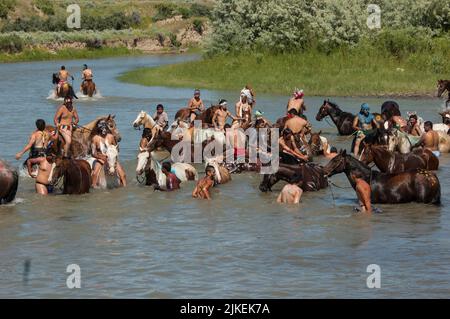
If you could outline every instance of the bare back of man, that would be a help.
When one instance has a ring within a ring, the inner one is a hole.
[[[430,130],[422,135],[422,137],[423,147],[431,151],[438,151],[439,149],[439,135],[436,131]]]
[[[288,119],[285,123],[284,129],[289,128],[295,136],[296,135],[302,133],[303,133],[308,124],[308,122],[304,119],[298,116],[294,116],[293,118]]]
[[[286,185],[285,185],[278,197],[277,200],[278,203],[293,204],[298,204],[300,201],[303,191],[301,188],[294,184],[288,184]]]
[[[193,198],[206,199],[211,199],[209,192],[209,190],[214,184],[214,180],[209,176],[205,176],[205,177],[199,180],[192,194]]]

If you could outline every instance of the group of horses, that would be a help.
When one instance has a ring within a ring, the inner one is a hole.
[[[56,97],[60,98],[64,98],[67,96],[76,97],[73,87],[67,80],[66,82],[61,85],[59,89],[55,89],[55,93]],[[81,85],[81,91],[84,96],[87,96],[92,98],[97,91],[95,82],[91,80],[89,81],[83,81]],[[52,74],[52,83],[56,85],[60,82],[60,81],[59,77],[57,73]]]

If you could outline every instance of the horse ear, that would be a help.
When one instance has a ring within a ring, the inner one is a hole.
[[[109,114],[106,120],[108,120],[106,121],[110,120],[111,116],[111,114]]]
[[[321,135],[322,134],[322,130],[320,130],[318,134]]]
[[[345,148],[342,153],[343,156],[346,156],[347,155],[346,150]]]
[[[115,114],[111,116],[111,119],[113,119],[117,116]]]

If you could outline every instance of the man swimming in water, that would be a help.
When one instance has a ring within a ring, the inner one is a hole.
[[[46,151],[50,138],[49,134],[45,131],[46,125],[45,121],[42,119],[38,119],[36,122],[36,129],[30,136],[28,144],[24,147],[22,151],[18,152],[15,156],[16,160],[19,160],[23,155],[23,154],[31,149],[29,157],[26,162],[28,170],[29,175],[32,176],[32,163],[28,160],[32,159],[44,157],[46,156]]]
[[[73,101],[72,97],[68,96],[64,100],[64,104],[59,107],[54,117],[54,123],[58,131],[64,140],[65,142],[63,156],[67,158],[69,156],[69,152],[72,141],[73,126],[78,124],[79,120],[79,117],[76,109],[73,105]]]
[[[370,131],[371,130],[378,127],[378,124],[375,119],[374,115],[370,111],[370,106],[366,103],[362,103],[360,111],[355,117],[353,123],[353,128],[357,131],[355,143],[353,153],[355,156],[359,156],[359,151],[360,145]]]
[[[214,186],[214,181],[215,171],[214,167],[210,166],[207,166],[205,171],[206,175],[205,177],[199,180],[192,194],[194,198],[202,199],[206,199],[210,200],[211,198],[209,191],[210,188]]]
[[[437,132],[433,130],[433,123],[430,121],[426,121],[424,124],[424,131],[425,131],[421,136],[419,142],[415,144],[412,148],[423,146],[423,148],[432,151],[434,155],[438,157],[440,156],[439,147],[439,142],[440,138],[438,133]]]
[[[278,204],[279,203],[292,204],[299,204],[303,191],[299,186],[294,183],[290,184],[288,184],[284,186],[282,190],[277,199]]]
[[[181,182],[175,174],[171,172],[172,167],[170,162],[164,162],[162,165],[162,171],[166,176],[166,183],[165,188],[161,187],[161,185],[155,186],[155,190],[166,191],[172,191],[180,189],[180,184]]]
[[[190,122],[194,121],[197,115],[198,115],[205,110],[205,107],[203,102],[201,98],[200,97],[200,91],[201,90],[197,89],[194,92],[194,97],[190,100],[188,104],[188,108],[190,109]]]

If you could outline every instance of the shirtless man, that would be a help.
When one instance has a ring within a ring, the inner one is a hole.
[[[258,110],[256,111],[255,112],[255,127],[259,128],[269,126],[267,127],[271,127],[272,125],[272,123],[262,116],[265,114],[262,111]]]
[[[240,100],[236,105],[236,117],[245,119],[244,120],[244,121],[241,125],[251,122],[252,118],[252,107],[248,102],[248,100],[246,94],[242,93],[241,94]]]
[[[139,152],[143,152],[147,151],[147,147],[149,142],[151,139],[151,129],[149,128],[144,128],[140,142],[139,147]]]
[[[359,202],[359,208],[356,208],[357,211],[364,213],[372,213],[371,200],[371,188],[369,184],[362,178],[362,174],[361,173],[357,171],[352,171],[351,176],[354,180],[356,184],[355,189]]]
[[[305,135],[309,125],[308,121],[297,115],[297,111],[294,109],[288,110],[288,114],[291,116],[290,117],[285,123],[284,129],[285,128],[286,130],[286,128],[290,129],[293,133],[295,135],[299,135],[302,137]]]
[[[64,100],[64,104],[59,107],[54,117],[54,123],[58,131],[61,135],[65,142],[63,156],[67,158],[68,156],[72,140],[72,136],[73,126],[78,124],[79,118],[77,111],[73,105],[72,97],[66,97]]]
[[[214,167],[210,166],[207,166],[205,171],[206,175],[205,177],[199,180],[192,194],[194,198],[202,199],[206,199],[210,200],[211,198],[209,191],[210,188],[214,186],[214,181],[215,171]]]
[[[155,186],[155,190],[166,191],[172,191],[180,189],[180,184],[181,182],[175,174],[171,172],[171,163],[169,162],[164,162],[162,165],[162,171],[166,176],[166,184],[165,188],[161,187],[161,185]]]
[[[308,157],[302,154],[298,148],[296,144],[294,136],[292,132],[289,128],[283,129],[283,133],[279,140],[280,153],[281,161],[286,164],[296,164],[299,162],[296,160],[308,161]]]
[[[107,145],[117,145],[114,136],[110,132],[107,123],[104,121],[100,121],[97,125],[98,130],[99,128],[99,133],[93,137],[91,146],[92,148],[92,156],[96,159],[93,170],[92,177],[92,187],[97,188],[98,186],[98,181],[101,170],[107,162],[107,157],[106,152]],[[125,187],[127,184],[125,171],[123,169],[118,160],[117,159],[116,166],[116,170],[119,177],[121,186]]]
[[[168,116],[166,112],[164,111],[164,107],[162,104],[158,104],[156,110],[155,115],[154,113],[153,118],[156,123],[161,130],[165,130],[167,128],[168,124]]]
[[[227,101],[222,99],[219,103],[219,107],[214,114],[212,120],[215,129],[218,130],[223,131],[228,117],[235,121],[239,120],[242,118],[235,117],[228,111],[227,106]]]
[[[58,94],[59,94],[60,89],[62,85],[66,82],[70,76],[73,81],[74,79],[74,77],[66,70],[65,66],[61,66],[61,68],[58,73],[59,81],[57,86]]]
[[[306,107],[304,101],[304,94],[303,90],[300,90],[296,89],[293,94],[293,96],[288,102],[287,107],[287,111],[288,113],[291,109],[295,109],[299,115],[306,111]]]
[[[205,107],[203,102],[201,98],[200,97],[200,91],[201,90],[197,89],[194,92],[194,97],[190,100],[188,104],[188,108],[190,109],[190,122],[193,122],[198,114],[199,114],[205,110]]]
[[[435,131],[433,129],[433,123],[430,121],[428,121],[424,123],[424,131],[426,131],[422,134],[420,139],[418,143],[413,146],[413,148],[423,146],[423,148],[432,151],[434,155],[438,157],[440,156],[439,147],[439,134]]]
[[[422,134],[422,132],[420,126],[418,122],[418,119],[416,114],[411,114],[409,117],[409,119],[407,127],[407,133],[414,136],[421,136]]]
[[[31,150],[29,157],[26,161],[29,175],[31,176],[33,175],[32,170],[32,165],[30,159],[46,157],[46,149],[50,138],[46,131],[45,132],[46,125],[45,121],[39,118],[36,122],[37,129],[30,136],[28,144],[24,147],[22,151],[18,152],[15,156],[16,160],[19,160],[23,155],[27,151]]]
[[[298,185],[294,184],[288,184],[283,187],[283,188],[277,199],[278,204],[279,203],[290,204],[299,204],[303,191]]]
[[[370,111],[370,106],[366,103],[362,103],[360,111],[355,117],[353,123],[353,128],[357,131],[356,135],[356,139],[353,154],[358,157],[359,152],[359,148],[361,143],[364,139],[369,131],[373,129],[378,127],[378,123],[376,121],[374,115]]]
[[[37,176],[32,178],[35,178],[35,185],[36,193],[43,195],[47,195],[52,192],[53,188],[50,184],[50,178],[52,170],[52,166],[54,162],[54,157],[55,156],[51,155],[46,156],[37,158],[30,159],[31,165],[38,164],[39,168]]]
[[[87,81],[92,81],[93,75],[93,73],[91,69],[85,64],[84,63],[82,72],[81,74],[82,82],[80,86],[80,91],[84,90],[83,89],[83,86],[86,80]]]

